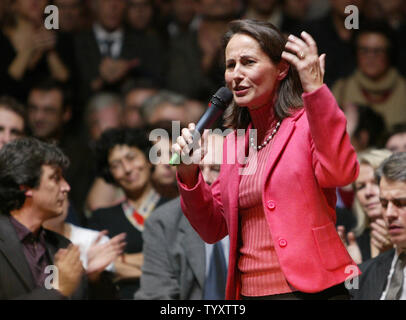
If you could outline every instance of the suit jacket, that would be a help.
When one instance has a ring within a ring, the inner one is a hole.
[[[149,80],[154,84],[161,84],[163,77],[162,73],[164,60],[162,56],[164,51],[161,48],[160,42],[156,39],[125,30],[124,34],[122,47],[119,59],[131,60],[135,59],[139,59],[139,64],[129,75],[129,77],[136,77]],[[75,46],[75,57],[81,83],[78,87],[85,102],[92,92],[90,84],[99,74],[99,68],[102,58],[95,34],[92,28],[78,34],[74,40]],[[119,90],[122,81],[119,84],[105,87],[104,90],[115,91]]]
[[[140,289],[135,296],[135,299],[165,299],[198,300],[202,298],[206,264],[205,259],[205,245],[204,243],[185,217],[182,212],[179,198],[176,198],[154,211],[147,220],[143,234],[144,242],[144,263],[142,269],[141,285]]]
[[[347,266],[355,265],[335,230],[336,187],[346,185],[355,180],[358,174],[359,167],[354,149],[346,132],[346,120],[329,89],[325,85],[316,91],[302,95],[304,107],[289,117],[284,119],[274,139],[271,153],[265,171],[262,184],[262,192],[263,208],[281,268],[288,282],[297,290],[310,293],[318,292],[343,282],[349,277]],[[182,209],[192,225],[206,242],[213,243],[230,234],[230,251],[226,298],[237,300],[240,296],[240,286],[237,266],[240,242],[238,203],[240,173],[247,169],[241,164],[248,151],[248,131],[243,135],[239,135],[234,131],[226,137],[223,150],[223,161],[218,179],[209,187],[204,181],[200,172],[197,185],[190,189],[178,179]]]
[[[63,299],[64,297],[56,290],[36,287],[31,271],[25,257],[23,250],[23,246],[18,238],[17,234],[7,215],[0,213],[0,299],[17,299],[46,300]],[[58,234],[45,229],[45,238],[47,253],[52,262],[55,254],[60,248],[65,248],[70,244],[69,240]],[[83,281],[72,297],[72,299],[82,299],[86,297],[87,291],[87,286],[86,281]]]
[[[362,274],[358,279],[359,289],[354,289],[350,290],[351,299],[356,300],[380,300],[380,298],[387,285],[387,280],[396,249],[392,249],[381,254],[374,258],[364,262],[360,266]]]

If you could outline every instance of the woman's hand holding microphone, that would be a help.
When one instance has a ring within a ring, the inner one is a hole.
[[[205,130],[201,138],[198,143],[194,143],[193,137],[195,133],[196,126],[194,123],[190,123],[187,128],[183,128],[181,134],[177,139],[176,143],[172,145],[172,152],[177,154],[180,156],[181,160],[177,167],[177,171],[178,175],[182,182],[190,188],[196,185],[198,178],[198,173],[199,165],[201,161],[207,153],[207,136],[209,132],[208,130]]]

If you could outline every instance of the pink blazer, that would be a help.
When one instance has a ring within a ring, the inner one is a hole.
[[[313,92],[303,94],[304,107],[290,117],[284,119],[278,132],[275,137],[263,182],[262,195],[264,211],[282,270],[288,282],[299,291],[311,293],[318,292],[340,283],[361,273],[352,260],[337,233],[335,226],[336,187],[347,185],[355,180],[358,174],[359,166],[356,155],[346,131],[346,120],[329,89],[325,85]],[[238,159],[246,155],[248,143],[248,134],[238,136],[235,131],[226,137],[223,149],[223,162],[218,179],[210,187],[205,183],[200,172],[198,183],[193,189],[189,189],[178,179],[183,212],[204,241],[211,243],[216,242],[228,234],[230,238],[230,247],[226,299],[240,299],[240,279],[237,266],[240,240],[239,227],[238,198],[240,175],[243,166]],[[235,164],[226,164],[227,158],[235,158]],[[245,142],[246,149],[239,147]]]

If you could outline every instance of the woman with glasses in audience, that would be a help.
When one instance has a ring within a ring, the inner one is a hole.
[[[340,79],[334,84],[332,91],[340,105],[343,106],[348,103],[352,103],[360,105],[368,105],[383,116],[388,130],[397,123],[406,121],[405,103],[406,99],[406,81],[400,74],[397,69],[393,66],[396,50],[392,32],[389,26],[384,23],[366,23],[358,29],[354,39],[355,48],[355,52],[357,59],[357,68],[352,75],[346,78]]]

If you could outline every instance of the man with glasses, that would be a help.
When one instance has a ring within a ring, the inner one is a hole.
[[[380,199],[383,209],[383,215],[389,230],[390,238],[395,248],[380,255],[375,258],[365,262],[360,267],[362,274],[359,279],[359,287],[352,290],[354,300],[406,300],[406,284],[405,280],[406,274],[406,151],[394,154],[384,161],[378,170],[377,175],[379,180],[380,192]]]

